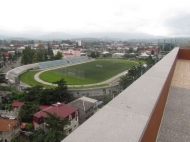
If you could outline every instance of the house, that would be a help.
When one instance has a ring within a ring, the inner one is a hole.
[[[2,52],[2,56],[5,56],[6,62],[7,60],[8,62],[9,54],[12,55],[14,54],[11,52]]]
[[[97,103],[98,101],[94,99],[92,99],[84,96],[80,98],[69,103],[68,105],[70,105],[70,106],[78,108],[79,112],[79,124],[82,124],[83,123],[97,111]]]
[[[20,108],[21,108],[21,106],[25,103],[23,102],[13,102],[12,106],[11,104],[12,108],[16,109],[17,107],[17,109]]]
[[[5,139],[8,141],[12,141],[10,140],[12,139],[19,135],[20,133],[20,128],[19,121],[15,120],[7,119],[0,119],[0,139],[6,140]]]
[[[11,106],[13,107],[11,108],[17,109],[21,108],[21,106],[25,103],[23,102],[13,102]],[[42,111],[44,109],[50,106],[47,105],[41,105],[39,106]]]
[[[75,130],[79,125],[78,118],[78,109],[62,103],[56,103],[58,104],[53,104],[49,107],[43,110],[38,112],[33,115],[33,121],[34,127],[35,129],[39,129],[39,128],[45,131],[46,129],[46,125],[48,124],[45,124],[44,119],[45,117],[46,119],[47,115],[45,112],[50,112],[48,113],[54,114],[54,113],[59,116],[65,119],[68,119],[69,121],[69,125],[66,127],[68,134]]]

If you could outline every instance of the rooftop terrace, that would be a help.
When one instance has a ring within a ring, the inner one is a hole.
[[[190,127],[189,123],[190,115],[190,60],[177,59],[176,66],[172,80],[171,85],[168,96],[165,109],[164,112],[157,139],[157,142],[163,142],[167,141],[178,142],[185,142],[190,141]]]

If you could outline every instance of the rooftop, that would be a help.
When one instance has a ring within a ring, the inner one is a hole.
[[[96,103],[97,101],[97,100],[87,97],[84,96],[78,99],[81,100],[87,101],[92,103]]]
[[[84,110],[85,111],[89,109],[94,106],[94,103],[83,100],[82,100],[76,99],[78,100],[75,100],[69,103],[68,105],[73,106],[80,109],[80,110]]]
[[[21,107],[24,103],[25,102],[13,102],[12,107]],[[45,105],[41,105],[39,106],[41,110],[43,110],[51,106]]]
[[[19,122],[16,120],[4,119],[0,119],[0,131],[2,132],[6,132],[12,129],[12,127],[13,127]]]
[[[54,104],[51,106],[47,108],[42,111],[40,111],[34,114],[33,116],[39,117],[37,118],[44,116],[42,117],[47,117],[47,115],[44,111],[48,112],[52,114],[56,113],[58,116],[65,118],[67,117],[74,112],[77,111],[77,108],[75,108],[65,104],[61,104],[62,103],[58,104]]]

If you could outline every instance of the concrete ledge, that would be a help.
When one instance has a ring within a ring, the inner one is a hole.
[[[166,83],[174,64],[178,53],[179,48],[175,48],[166,56],[148,71],[125,90],[99,111],[95,115],[90,118],[61,142],[126,142],[126,141],[130,142],[134,142],[141,141],[144,134],[145,133],[152,116],[157,105],[160,99],[160,96]]]

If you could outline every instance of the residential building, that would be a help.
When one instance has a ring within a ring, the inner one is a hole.
[[[19,135],[20,133],[20,126],[19,121],[15,120],[5,119],[0,119],[0,139],[6,140],[5,139],[8,141],[12,141],[10,140],[12,139]]]
[[[78,108],[79,112],[79,124],[82,124],[83,123],[94,114],[97,110],[97,100],[93,99],[92,99],[84,96],[80,98],[69,103],[68,105],[70,105],[70,106]]]
[[[53,104],[49,107],[43,110],[38,112],[33,115],[33,119],[34,129],[39,129],[39,128],[44,130],[45,131],[46,129],[45,118],[47,118],[47,114],[44,112],[48,112],[52,114],[54,114],[55,113],[56,115],[69,120],[69,124],[66,128],[68,132],[68,134],[75,130],[79,125],[78,116],[78,109],[62,103],[56,103],[58,104]]]

